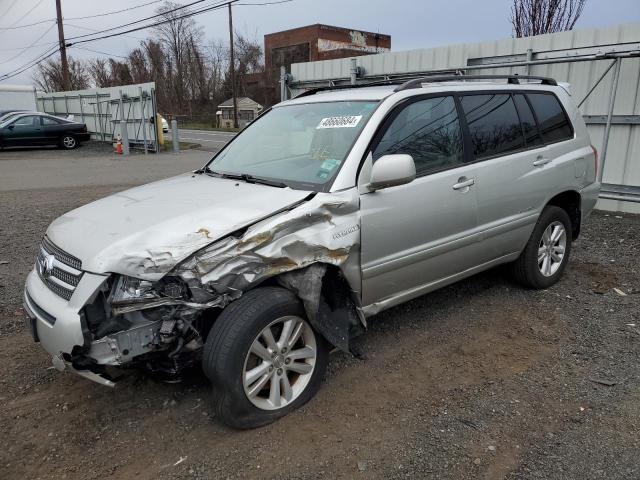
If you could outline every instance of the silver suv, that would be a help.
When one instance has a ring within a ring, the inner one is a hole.
[[[332,348],[351,351],[351,340],[365,329],[367,317],[498,264],[511,263],[516,280],[530,288],[547,288],[558,281],[567,264],[571,248],[598,197],[598,157],[566,85],[540,77],[429,77],[398,84],[313,90],[269,109],[199,170],[118,193],[65,214],[50,224],[25,287],[24,302],[33,335],[52,356],[54,365],[112,387],[125,367],[139,367],[175,379],[187,368],[200,365],[213,385],[215,410],[222,421],[237,428],[251,428],[271,422],[308,401],[318,391]]]

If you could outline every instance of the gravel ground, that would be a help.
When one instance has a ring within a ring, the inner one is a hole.
[[[371,318],[368,334],[356,340],[366,357],[361,361],[341,353],[333,354],[324,387],[309,404],[273,425],[247,432],[232,431],[217,422],[207,403],[209,386],[198,374],[181,384],[166,385],[136,373],[111,390],[76,377],[50,370],[48,357],[23,330],[20,297],[25,276],[32,265],[38,243],[48,223],[63,212],[125,187],[106,180],[103,186],[0,191],[0,400],[4,407],[0,414],[0,478],[128,479],[247,478],[313,479],[320,478],[432,478],[621,479],[640,478],[640,379],[637,371],[640,346],[639,276],[640,216],[594,213],[573,250],[570,265],[560,283],[545,291],[524,291],[510,280],[504,269],[494,269]]]

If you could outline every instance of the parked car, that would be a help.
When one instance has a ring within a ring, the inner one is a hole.
[[[311,91],[271,108],[240,133],[200,170],[116,194],[69,212],[53,222],[46,231],[35,265],[26,282],[24,303],[34,338],[52,355],[54,365],[107,385],[114,385],[113,368],[136,366],[178,377],[182,369],[200,363],[213,386],[217,419],[240,429],[267,424],[309,401],[321,385],[331,348],[350,351],[352,338],[365,330],[365,318],[491,267],[510,263],[516,279],[528,288],[545,289],[558,282],[567,265],[573,240],[577,238],[599,195],[598,156],[568,89],[549,78],[523,77],[486,81],[481,77],[422,78],[402,84]]]
[[[161,119],[162,123],[162,127],[163,133],[168,133],[169,129],[168,123],[166,119],[163,116]]]
[[[90,135],[85,124],[66,120],[48,114],[33,112],[20,112],[6,115],[0,122],[0,147],[50,145],[58,145],[63,148],[68,149],[76,148],[81,142],[89,140]]]

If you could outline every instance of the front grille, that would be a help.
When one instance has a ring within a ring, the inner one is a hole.
[[[56,294],[69,301],[82,276],[81,261],[75,257],[65,252],[45,237],[41,244],[36,263],[36,270],[40,278],[47,287]]]
[[[46,237],[43,237],[42,247],[47,253],[52,254],[61,262],[77,270],[82,270],[82,265],[81,260],[65,252],[61,249],[55,245]]]

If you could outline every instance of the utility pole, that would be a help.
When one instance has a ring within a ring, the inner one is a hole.
[[[70,90],[69,68],[68,64],[63,26],[62,15],[61,0],[56,0],[56,5],[57,21],[59,41],[59,45],[61,56],[61,60],[63,83],[63,90],[67,91]]]
[[[233,113],[234,124],[234,128],[239,128],[237,106],[236,84],[235,75],[234,47],[234,38],[232,16],[232,2],[229,2],[228,5],[229,25],[230,41],[230,70],[232,85]]]

